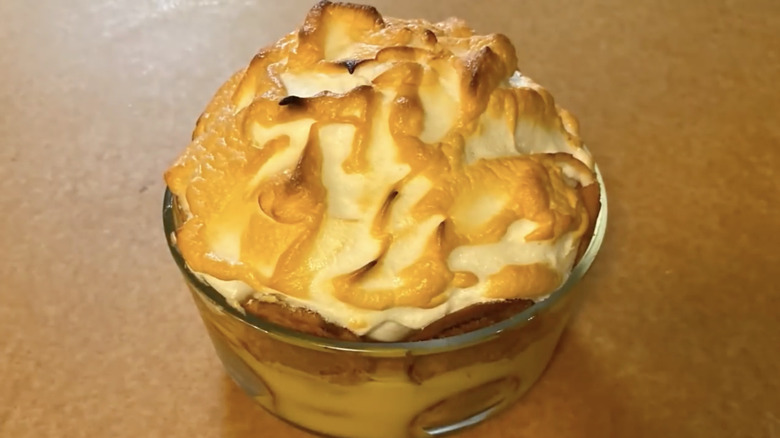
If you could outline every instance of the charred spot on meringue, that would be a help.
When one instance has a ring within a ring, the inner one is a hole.
[[[367,60],[364,59],[362,60],[361,60],[350,59],[339,62],[339,66],[340,65],[346,68],[350,75],[354,74],[355,70],[359,65]]]
[[[288,95],[283,98],[278,102],[279,106],[303,107],[306,103],[306,99],[298,96],[292,95]]]
[[[424,36],[425,42],[431,45],[438,43],[438,39],[433,31],[427,28],[424,32]]]
[[[440,247],[444,245],[445,240],[446,236],[446,221],[442,221],[437,227],[436,233],[437,237],[437,240]]]
[[[375,267],[378,263],[378,259],[374,259],[366,264],[360,268],[352,272],[349,276],[353,279],[358,279],[364,276]]]
[[[392,204],[400,193],[396,190],[392,190],[385,199],[384,203],[383,203],[379,214],[382,218],[386,218],[389,213],[391,209]]]

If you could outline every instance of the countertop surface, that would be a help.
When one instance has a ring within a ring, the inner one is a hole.
[[[541,1],[439,1],[385,0],[372,3],[385,15],[439,19],[454,15],[467,19],[479,32],[504,32],[516,43],[521,71],[547,87],[580,121],[582,132],[604,174],[610,203],[608,236],[598,259],[581,285],[589,294],[543,378],[522,401],[498,417],[458,436],[467,437],[780,437],[780,232],[780,3],[775,0]],[[259,49],[300,24],[311,1],[230,0],[38,1],[3,0],[0,4],[0,374],[0,437],[305,437],[309,435],[271,417],[238,390],[223,371],[165,244],[161,227],[162,173],[187,143],[196,119],[217,87]]]

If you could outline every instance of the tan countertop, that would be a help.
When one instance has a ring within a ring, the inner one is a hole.
[[[630,2],[619,0],[561,1],[446,1],[385,0],[373,2],[385,15],[439,19],[453,14],[467,19],[480,31],[505,32],[517,43],[521,70],[550,89],[580,120],[583,133],[605,175],[610,201],[609,229],[604,248],[583,285],[590,295],[539,384],[517,405],[499,417],[465,433],[462,437],[780,437],[780,233],[780,3],[775,0]],[[232,0],[42,1],[0,1],[0,415],[0,437],[302,437],[309,436],[271,417],[238,390],[222,370],[164,243],[161,225],[162,172],[187,143],[193,123],[217,86],[262,47],[300,23],[310,1]]]

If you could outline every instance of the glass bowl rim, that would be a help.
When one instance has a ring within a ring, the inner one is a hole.
[[[592,238],[585,252],[564,283],[545,299],[537,302],[516,315],[494,324],[462,334],[436,339],[418,341],[388,342],[349,341],[320,337],[304,333],[261,319],[234,307],[217,290],[194,274],[187,266],[175,242],[174,196],[166,186],[163,201],[163,222],[166,240],[170,251],[178,267],[188,284],[195,288],[199,294],[233,317],[257,330],[284,342],[307,348],[395,356],[407,354],[419,355],[459,349],[491,340],[505,331],[532,320],[536,314],[557,302],[577,283],[583,278],[598,254],[605,235],[607,222],[607,197],[602,175],[596,164],[594,169],[600,190],[600,208]]]

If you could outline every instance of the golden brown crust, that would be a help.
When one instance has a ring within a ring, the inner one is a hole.
[[[361,340],[355,334],[345,328],[330,323],[326,321],[318,314],[302,308],[294,308],[278,302],[263,302],[256,299],[251,299],[242,305],[246,311],[255,316],[272,323],[304,333],[325,338],[336,339],[348,341],[356,341]]]
[[[476,304],[447,315],[408,337],[408,341],[418,341],[441,338],[463,334],[492,325],[507,319],[519,313],[533,305],[531,300],[509,300],[505,301]]]
[[[419,330],[412,333],[400,341],[419,341],[442,338],[462,334],[492,325],[514,316],[531,306],[533,302],[529,300],[511,300],[505,301],[476,304],[450,314]],[[327,322],[318,314],[303,308],[295,308],[280,302],[265,302],[255,299],[251,299],[242,305],[246,311],[254,316],[278,325],[304,333],[325,338],[352,341],[374,342],[369,337],[360,337],[343,327]]]

